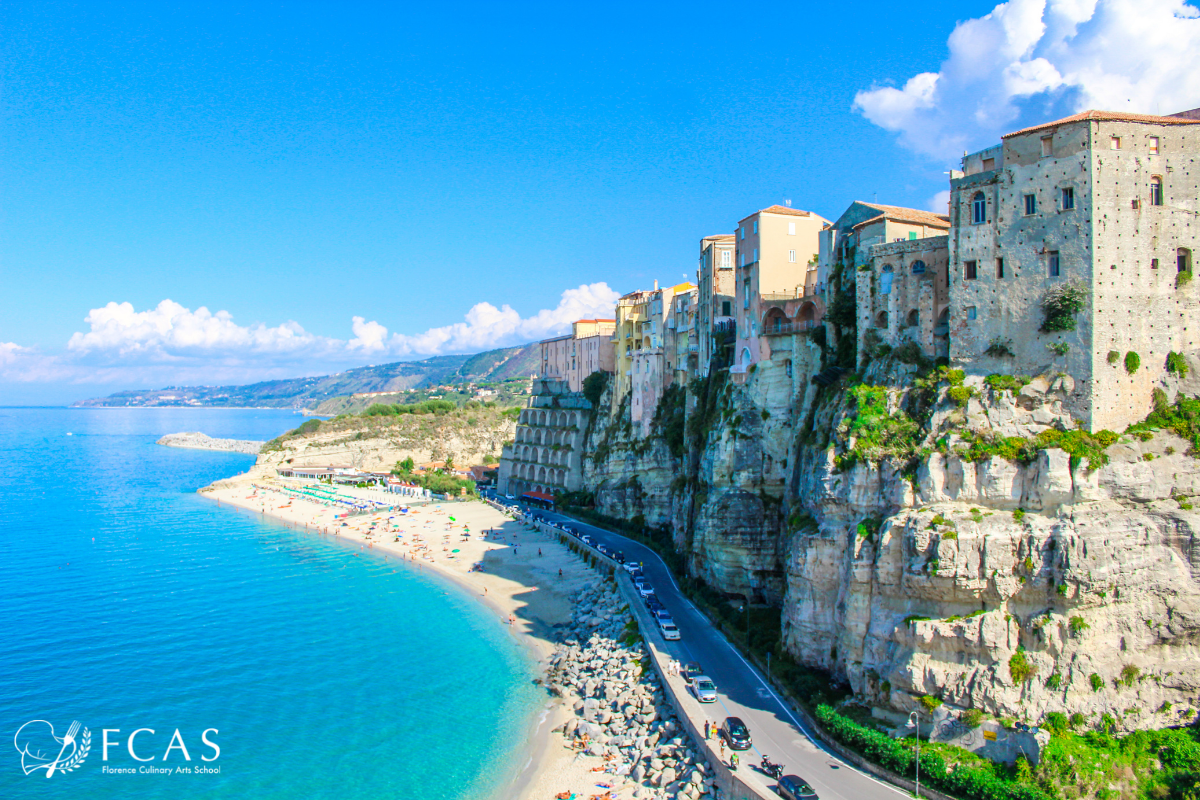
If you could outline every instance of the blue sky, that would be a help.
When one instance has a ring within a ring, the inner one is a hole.
[[[838,4],[797,4],[740,11],[726,4],[563,6],[320,4],[213,5],[5,3],[0,11],[4,124],[0,253],[0,403],[63,402],[119,389],[186,383],[241,382],[525,341],[556,333],[572,315],[602,309],[617,294],[694,272],[699,237],[732,230],[737,218],[783,199],[832,219],[854,198],[930,208],[962,149],[988,146],[1004,131],[1091,103],[1165,113],[1200,105],[1194,9],[1176,0],[1015,1],[1007,3],[856,4],[852,21]],[[1158,14],[1159,39],[1134,46],[1114,39],[1114,31]],[[1147,61],[1177,45],[1181,64],[1147,79]]]

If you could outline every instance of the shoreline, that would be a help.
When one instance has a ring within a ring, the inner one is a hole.
[[[394,558],[413,568],[430,572],[483,604],[527,652],[538,680],[544,682],[558,644],[558,631],[571,623],[578,592],[601,581],[600,575],[552,536],[531,529],[481,501],[412,503],[408,515],[388,512],[338,519],[342,509],[299,497],[293,489],[313,484],[281,480],[253,471],[200,488],[199,494],[225,506],[270,518],[296,530],[336,539],[387,560]],[[561,700],[547,693],[525,726],[521,741],[512,749],[516,762],[494,791],[493,797],[538,800],[554,797],[564,782],[583,782],[591,769],[553,733],[575,714]],[[405,505],[409,499],[397,496],[397,505]]]

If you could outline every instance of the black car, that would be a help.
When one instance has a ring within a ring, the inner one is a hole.
[[[732,750],[749,750],[753,744],[747,727],[738,717],[726,717],[720,728],[720,735]]]
[[[789,800],[819,800],[817,793],[801,778],[795,775],[787,775],[779,779],[776,789],[780,796]]]
[[[625,564],[625,557],[621,551],[614,551],[611,557],[615,560],[620,564]]]
[[[647,608],[652,614],[664,608],[663,604],[653,595],[647,597],[645,604]]]

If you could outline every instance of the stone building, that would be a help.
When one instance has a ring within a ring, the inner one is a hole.
[[[1200,331],[1194,285],[1190,283],[1193,253],[1200,243],[1200,172],[1195,164],[1200,152],[1200,119],[1089,111],[1005,135],[999,145],[963,158],[963,171],[952,175],[950,209],[954,226],[949,235],[951,361],[973,373],[1039,374],[1063,371],[1074,380],[1068,408],[1088,429],[1121,429],[1149,413],[1153,388],[1168,377],[1165,368],[1169,353],[1195,354]],[[1084,299],[1078,313],[1047,315],[1044,304],[1066,288]]]
[[[810,284],[815,288],[815,270],[809,270],[819,249],[818,234],[829,222],[816,214],[784,206],[774,205],[756,212],[739,221],[736,236],[735,299],[736,330],[735,361],[731,371],[742,376],[752,364],[771,356],[762,335],[766,325],[781,325],[778,307],[763,304],[801,299],[811,294]]]
[[[503,447],[498,471],[497,486],[501,492],[514,496],[533,491],[551,494],[556,492],[578,490],[582,484],[581,460],[583,440],[591,405],[581,393],[572,392],[564,380],[540,378],[535,380],[528,406],[520,414],[513,442]]]
[[[614,369],[614,357],[613,336],[616,326],[615,319],[586,319],[574,322],[572,333],[540,342],[541,354],[541,376],[565,380],[572,392],[582,391],[583,381],[594,372],[599,371],[612,373]]]
[[[671,374],[668,384],[673,383],[684,385],[698,374],[698,334],[696,320],[698,289],[693,286],[673,295],[665,323],[666,370]]]
[[[735,236],[731,234],[708,236],[701,240],[701,250],[698,272],[698,288],[696,308],[697,374],[701,377],[707,376],[710,364],[715,353],[714,333],[720,325],[733,323],[735,295],[734,272]]]
[[[896,349],[908,342],[915,342],[930,359],[949,356],[948,318],[949,308],[948,263],[948,236],[934,236],[873,245],[869,249],[868,271],[858,273],[857,308],[858,355],[862,360],[870,345],[881,343]]]

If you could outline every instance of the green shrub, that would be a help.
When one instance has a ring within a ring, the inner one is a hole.
[[[975,390],[970,387],[958,385],[950,387],[947,391],[948,398],[957,406],[961,408],[966,406],[971,398],[975,395]]]
[[[975,707],[967,710],[961,715],[960,719],[964,724],[973,729],[979,727],[983,720],[983,712]]]
[[[1069,724],[1067,716],[1063,713],[1059,712],[1048,712],[1045,716],[1042,725],[1055,734],[1065,734],[1069,729]]]
[[[988,347],[984,350],[984,355],[995,357],[1014,357],[1014,353],[1012,349],[1012,339],[1005,339],[1000,337],[996,337],[991,340]]]
[[[1064,356],[1068,354],[1070,350],[1070,345],[1065,342],[1054,342],[1046,345],[1047,349],[1058,356]]]
[[[1098,674],[1092,673],[1089,677],[1089,682],[1092,688],[1093,692],[1099,692],[1104,686],[1104,681]]]
[[[1176,278],[1176,288],[1182,288],[1191,282],[1193,275],[1192,270],[1185,270],[1177,273]]]
[[[990,374],[984,378],[984,384],[995,391],[1007,391],[1014,395],[1018,394],[1023,387],[1031,381],[1031,378],[1024,376],[1017,376],[998,374]]]
[[[1107,355],[1107,363],[1111,365],[1117,364],[1120,359],[1120,355],[1119,351],[1114,350],[1110,350]]]
[[[1080,712],[1074,712],[1069,719],[1069,723],[1072,729],[1078,729],[1084,726],[1087,721],[1087,716]]]
[[[1089,292],[1085,284],[1080,281],[1071,281],[1050,289],[1043,298],[1042,305],[1044,320],[1040,332],[1047,333],[1076,330],[1077,324],[1074,316],[1085,307]]]
[[[1057,672],[1053,672],[1047,679],[1045,683],[1045,687],[1052,690],[1058,690],[1061,685],[1061,675]]]
[[[1020,685],[1032,678],[1036,673],[1036,669],[1028,660],[1023,648],[1018,648],[1016,652],[1009,658],[1009,667],[1010,675],[1015,684]]]
[[[582,392],[585,398],[594,407],[598,406],[600,400],[608,383],[608,373],[603,371],[597,371],[592,373],[583,381],[582,388]]]
[[[1187,362],[1181,353],[1170,351],[1167,357],[1166,367],[1167,373],[1177,374],[1181,379],[1186,376],[1189,369]]]
[[[1026,514],[1026,512],[1022,509],[1018,508],[1018,509],[1013,510],[1012,515],[1014,521],[1018,523],[1022,522]]]
[[[925,361],[925,357],[919,345],[911,340],[905,342],[898,346],[892,351],[892,355],[898,360],[904,363],[912,365]]]
[[[1124,360],[1124,364],[1126,372],[1131,375],[1135,373],[1140,368],[1140,357],[1135,351],[1130,351],[1126,353]]]
[[[839,435],[855,439],[854,446],[839,463],[843,468],[859,460],[876,461],[889,457],[897,457],[906,461],[915,455],[922,434],[916,422],[903,411],[889,412],[887,406],[888,393],[885,387],[861,384],[849,390],[856,402],[855,415],[839,425]]]
[[[856,532],[858,537],[868,541],[873,540],[883,522],[877,518],[869,517],[857,523]]]
[[[1076,636],[1091,627],[1081,616],[1072,616],[1069,620],[1068,627],[1072,636]]]
[[[1134,665],[1125,665],[1120,674],[1120,681],[1127,687],[1131,687],[1141,674],[1139,668]]]
[[[919,698],[919,702],[926,712],[931,714],[934,710],[942,705],[943,701],[938,697],[930,695],[924,695]]]

